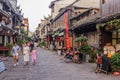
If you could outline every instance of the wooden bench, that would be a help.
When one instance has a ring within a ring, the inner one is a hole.
[[[9,50],[9,48],[5,46],[0,46],[0,52],[1,50],[4,56],[6,55],[6,51],[7,53]]]

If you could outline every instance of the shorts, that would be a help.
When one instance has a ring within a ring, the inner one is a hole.
[[[97,64],[97,68],[101,69],[99,68],[101,68],[101,64]]]
[[[18,56],[18,53],[14,54],[11,55],[15,56]]]
[[[66,58],[70,58],[70,55],[68,54],[66,54]]]

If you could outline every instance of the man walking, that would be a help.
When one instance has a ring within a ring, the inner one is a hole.
[[[16,44],[18,43],[14,43],[14,46],[12,48],[12,52],[14,63],[15,64],[12,66],[16,67],[14,66],[19,65],[18,60],[18,56],[20,51],[20,47]]]

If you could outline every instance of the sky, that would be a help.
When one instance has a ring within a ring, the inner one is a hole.
[[[29,30],[33,32],[37,29],[36,28],[40,22],[41,19],[45,19],[44,18],[45,15],[47,18],[48,14],[51,14],[50,10],[51,11],[49,7],[48,7],[51,1],[54,1],[52,0],[16,0],[18,1],[18,5],[20,5],[20,9],[22,9],[22,13],[24,13],[24,17],[29,19]]]

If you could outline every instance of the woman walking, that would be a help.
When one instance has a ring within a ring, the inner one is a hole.
[[[28,46],[25,44],[24,43],[23,49],[23,53],[24,61],[24,65],[28,65],[29,59],[30,50]]]

